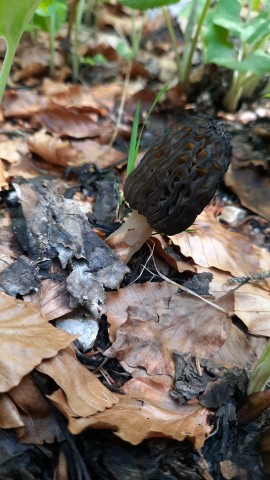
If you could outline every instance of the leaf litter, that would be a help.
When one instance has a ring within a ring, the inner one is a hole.
[[[103,169],[122,162],[126,157],[126,151],[118,147],[130,133],[130,121],[137,98],[147,96],[140,87],[130,84],[130,93],[135,93],[127,105],[127,113],[113,148],[108,144],[113,132],[114,108],[121,94],[119,82],[91,87],[75,85],[44,79],[39,89],[6,91],[2,109],[4,119],[11,119],[26,134],[23,138],[8,134],[0,145],[3,173],[3,189],[10,185],[10,192],[4,195],[4,212],[9,211],[9,226],[13,231],[5,242],[0,275],[2,314],[3,374],[0,401],[3,414],[1,428],[14,428],[22,442],[40,444],[62,439],[58,422],[48,406],[45,395],[67,418],[70,432],[77,434],[88,428],[113,430],[119,437],[135,445],[150,437],[167,437],[181,441],[188,438],[196,448],[202,448],[206,438],[215,438],[215,422],[235,422],[239,391],[245,399],[247,376],[264,348],[269,332],[269,280],[245,284],[236,289],[226,282],[230,276],[250,275],[270,268],[270,255],[268,250],[253,244],[248,237],[217,222],[218,202],[201,214],[190,231],[171,237],[154,235],[148,244],[154,245],[153,256],[144,269],[147,248],[138,253],[127,268],[106,245],[103,232],[111,228],[115,215],[112,192],[115,187],[115,179],[102,184],[104,172],[82,167],[89,162]],[[84,355],[85,366],[81,365],[79,352],[70,347],[75,338],[48,323],[68,315],[85,313],[100,323],[100,334],[94,347]],[[184,292],[174,283],[159,276],[161,260],[177,281],[212,303],[223,306],[223,312]],[[269,404],[268,398],[246,403],[247,412],[239,410],[239,418],[248,419],[254,404],[258,416]],[[234,162],[233,181],[228,173],[226,181],[236,192],[241,168],[249,169],[249,165],[241,166]],[[73,194],[79,192],[95,198],[94,206],[85,201],[83,207]],[[254,211],[268,218],[262,199],[258,195]],[[258,172],[258,159],[252,158],[253,170],[260,188],[263,181]],[[64,181],[59,178],[66,166],[75,167],[68,180]],[[37,74],[22,64],[20,79]],[[254,200],[247,202],[245,193],[238,192],[243,205],[252,210]],[[47,379],[44,393],[37,388],[42,374]],[[108,322],[109,341],[103,339],[105,314]],[[126,17],[122,23],[114,15],[107,16],[127,28]],[[142,283],[128,284],[131,274]],[[153,281],[144,281],[147,267]],[[156,117],[157,132],[162,121]],[[95,367],[94,362],[101,357],[102,361]],[[49,388],[49,377],[55,384]],[[184,96],[180,106],[186,105]]]

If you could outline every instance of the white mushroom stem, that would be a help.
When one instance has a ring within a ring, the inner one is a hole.
[[[148,239],[152,233],[153,229],[148,223],[145,217],[137,212],[138,211],[133,211],[130,216],[124,224],[118,229],[114,232],[106,239],[106,243],[112,248],[117,255],[123,262],[127,263],[130,259],[141,247]]]

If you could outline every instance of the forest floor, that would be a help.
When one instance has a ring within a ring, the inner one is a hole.
[[[270,431],[269,414],[270,392],[256,390],[256,378],[249,379],[267,344],[270,333],[270,224],[270,101],[262,96],[242,102],[235,114],[225,112],[221,104],[230,78],[214,65],[202,66],[200,52],[196,52],[189,95],[177,84],[175,62],[166,28],[158,18],[148,24],[137,59],[131,63],[117,52],[118,30],[130,35],[131,19],[104,5],[97,35],[91,38],[87,28],[80,33],[81,64],[78,81],[74,82],[68,62],[64,31],[57,36],[54,79],[49,76],[49,48],[47,36],[39,31],[36,41],[27,33],[21,42],[0,111],[0,180],[1,184],[0,247],[0,362],[1,368],[0,479],[101,479],[161,479],[269,479]],[[179,234],[168,236],[155,232],[126,265],[104,241],[129,214],[129,207],[121,205],[119,192],[123,191],[131,132],[138,101],[141,105],[140,120],[142,124],[158,93],[166,83],[170,86],[153,111],[142,135],[139,158],[177,123],[195,113],[207,113],[226,126],[232,137],[233,152],[231,165],[209,206],[205,208],[191,228]],[[179,26],[174,26],[180,47],[182,38]],[[102,55],[102,59],[89,64],[95,55]]]

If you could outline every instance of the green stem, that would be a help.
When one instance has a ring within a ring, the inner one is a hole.
[[[198,1],[199,0],[192,0],[192,2],[189,15],[187,24],[184,35],[184,47],[183,51],[182,62],[181,81],[183,82],[185,72],[190,51],[193,33],[196,22],[197,15]]]
[[[50,56],[50,62],[49,66],[50,76],[53,77],[54,77],[55,73],[55,13],[53,13],[49,18],[50,25],[49,32],[49,36]]]
[[[169,33],[173,49],[177,66],[178,78],[181,79],[181,64],[179,55],[178,50],[177,42],[174,30],[172,24],[170,16],[167,11],[165,7],[162,7],[162,10],[167,28]]]
[[[3,96],[5,90],[9,75],[17,48],[18,42],[10,42],[5,37],[6,47],[6,51],[4,60],[0,73],[0,104],[1,104]]]
[[[196,45],[201,31],[204,20],[205,17],[211,2],[211,0],[206,0],[205,4],[198,22],[196,31],[193,39],[192,42],[189,54],[187,61],[186,68],[184,74],[183,81],[184,89],[187,90],[189,83],[189,78],[192,64],[192,60]]]
[[[79,47],[79,33],[82,21],[82,18],[85,5],[85,0],[80,0],[80,1],[77,5],[77,9],[75,25],[74,34],[74,42],[73,40],[74,49],[72,65],[72,67],[73,73],[72,71],[74,81],[78,80],[79,72],[80,60],[78,51]]]

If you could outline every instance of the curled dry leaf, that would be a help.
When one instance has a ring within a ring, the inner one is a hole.
[[[33,114],[46,106],[46,101],[44,97],[42,97],[36,93],[26,90],[20,90],[14,91],[10,90],[5,92],[2,103],[2,107],[4,112],[5,117],[12,117],[27,118],[33,115]]]
[[[269,221],[270,219],[270,185],[269,176],[261,175],[255,168],[242,168],[240,169],[232,169],[226,174],[225,181],[226,185],[237,195],[240,200],[242,205],[265,218]]]
[[[178,409],[170,410],[166,408],[157,407],[149,402],[145,402],[118,395],[120,401],[109,409],[87,418],[77,418],[69,417],[69,429],[73,434],[77,434],[89,427],[96,429],[112,429],[118,437],[136,446],[145,439],[155,437],[164,437],[171,438],[182,441],[188,438],[196,448],[201,448],[207,435],[211,432],[212,428],[209,424],[209,411],[199,405],[191,405],[179,406]]]
[[[17,164],[21,162],[23,156],[27,154],[29,151],[26,140],[25,138],[16,138],[18,139],[8,140],[0,143],[0,158],[12,164]]]
[[[59,107],[55,108],[48,108],[40,111],[33,116],[32,120],[32,124],[41,126],[48,131],[61,135],[75,137],[73,138],[95,137],[99,136],[101,132],[101,128],[88,116],[82,113],[79,114],[64,107]]]
[[[248,283],[241,286],[234,292],[235,300],[234,312],[246,325],[251,334],[270,337],[270,326],[269,322],[270,308],[270,297],[269,290],[260,287],[262,282],[258,282],[256,283]],[[213,279],[210,285],[210,293],[217,298],[234,289],[232,286],[227,284],[228,276],[226,273],[218,271],[214,269],[209,270],[213,275]],[[207,269],[197,268],[201,271],[205,271]]]
[[[1,341],[0,352],[1,377],[0,378],[0,392],[6,392],[20,383],[21,379],[28,373],[32,371],[44,358],[49,358],[55,356],[58,351],[68,346],[76,337],[70,335],[63,331],[57,329],[42,319],[37,309],[31,305],[15,299],[2,292],[0,294],[0,337]]]
[[[52,136],[46,133],[45,130],[40,130],[29,138],[28,144],[31,151],[37,154],[42,158],[49,163],[59,166],[78,165],[79,162],[75,163],[76,153],[70,145],[70,143],[66,140],[62,140],[57,137]]]
[[[37,370],[48,375],[59,385],[64,392],[64,397],[70,409],[75,417],[86,417],[109,408],[114,404],[118,402],[118,397],[103,386],[97,378],[81,364],[77,360],[71,348],[61,352],[49,361],[43,361]],[[54,399],[54,394],[49,398]]]
[[[13,388],[8,394],[10,398],[15,404],[19,410],[23,425],[18,427],[16,433],[20,441],[24,443],[32,443],[38,445],[45,443],[52,443],[56,440],[61,441],[62,437],[60,430],[47,399],[43,396],[30,376],[26,376],[18,386]]]
[[[127,320],[128,316],[127,310],[130,305],[144,305],[151,297],[155,304],[160,298],[167,297],[177,293],[178,288],[166,282],[158,283],[145,282],[147,283],[130,285],[117,291],[108,292],[106,302],[107,316],[109,324],[109,333],[111,342],[115,341],[117,329]]]
[[[229,230],[217,222],[215,218],[211,213],[211,209],[207,208],[197,218],[194,227],[194,231],[186,232],[172,236],[171,239],[174,244],[179,246],[182,254],[186,257],[191,257],[198,266],[205,267],[214,267],[222,271],[230,272],[234,276],[238,276],[251,274],[266,270],[270,270],[270,253],[265,249],[252,245],[248,238],[238,233]]]
[[[7,174],[4,165],[3,161],[0,158],[0,191],[3,190],[7,189],[9,184],[8,183],[6,180],[7,176]]]
[[[177,271],[182,272],[187,271],[196,272],[196,268],[192,265],[191,261],[185,260],[181,257],[180,253],[177,253],[176,249],[174,249],[167,237],[158,234],[158,235],[153,236],[148,240],[149,245],[154,244],[154,252],[160,257],[168,264]]]
[[[144,305],[132,304],[127,309],[128,320],[117,329],[115,343],[104,353],[110,357],[115,357],[132,367],[143,366],[149,375],[166,374],[174,375],[175,367],[172,354],[174,350],[182,352],[190,352],[198,357],[208,358],[218,351],[225,342],[231,325],[231,320],[226,314],[206,304],[201,300],[185,294],[174,293],[156,301],[152,300],[145,301]],[[233,309],[233,294],[219,300],[219,304],[229,312]]]
[[[66,280],[67,272],[63,271],[55,261],[50,269],[50,273],[54,275],[60,275],[63,279],[59,281],[55,279],[48,278],[42,281],[38,293],[32,293],[26,297],[24,295],[24,301],[30,301],[39,307],[41,313],[44,318],[49,321],[57,319],[62,316],[74,310],[69,305],[70,300],[70,296],[67,291]]]
[[[0,407],[1,411],[0,422],[0,428],[4,429],[17,428],[24,427],[24,423],[19,413],[17,408],[13,402],[6,393],[1,393],[0,396]]]
[[[100,168],[106,168],[111,164],[124,158],[125,154],[113,148],[108,149],[108,147],[100,144],[92,140],[78,141],[71,141],[63,140],[54,135],[50,135],[43,130],[41,130],[29,138],[29,149],[33,152],[37,154],[43,159],[49,163],[59,166],[65,167],[70,166],[79,166],[85,163],[94,163]]]

